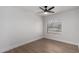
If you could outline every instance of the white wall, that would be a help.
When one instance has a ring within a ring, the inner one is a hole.
[[[69,10],[61,13],[57,13],[51,16],[49,16],[43,17],[44,21],[43,20],[44,26],[44,37],[51,39],[52,39],[65,42],[74,44],[79,45],[79,9],[72,9],[74,10]],[[58,21],[61,21],[62,23],[62,32],[57,34],[49,34],[46,32],[47,30],[46,31],[47,27],[47,21],[51,19],[53,20],[53,18]]]
[[[18,7],[0,7],[0,52],[2,52],[6,51],[10,49],[18,46],[29,42],[32,41],[36,40],[42,37],[42,33],[43,29],[42,24],[42,19],[38,16],[34,14],[31,12],[25,11],[21,9]]]

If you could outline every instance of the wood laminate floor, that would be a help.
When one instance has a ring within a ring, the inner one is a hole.
[[[79,51],[78,47],[74,45],[61,42],[53,40],[43,38],[43,39],[38,40],[30,43],[28,44],[26,44],[22,46],[18,47],[6,52],[7,53],[78,53]]]

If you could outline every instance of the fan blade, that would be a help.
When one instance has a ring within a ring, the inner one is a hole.
[[[43,11],[45,10],[41,7],[38,8],[42,9]]]
[[[54,6],[48,9],[49,10],[50,10],[56,7],[54,7]]]
[[[53,11],[48,11],[48,12],[52,13],[56,13]]]

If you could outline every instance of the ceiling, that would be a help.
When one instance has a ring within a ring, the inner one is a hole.
[[[55,11],[56,13],[69,10],[77,8],[79,8],[79,6],[55,6],[55,8],[51,11]],[[21,8],[25,10],[25,11],[29,11],[35,13],[42,11],[39,7],[40,6],[22,6]],[[49,7],[51,7],[50,5]]]

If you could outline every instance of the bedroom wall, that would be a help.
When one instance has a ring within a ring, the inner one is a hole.
[[[58,13],[55,14],[50,16],[44,16],[43,19],[44,19],[43,21],[44,25],[43,23],[44,31],[43,29],[44,33],[44,37],[51,39],[60,41],[69,43],[77,45],[79,45],[79,8],[71,10],[70,10]],[[62,32],[55,34],[57,33],[47,33],[47,21],[50,20],[50,19],[54,20],[52,19],[59,21],[63,22],[62,23]]]
[[[42,21],[41,17],[40,17],[36,15],[31,12],[29,12],[19,8],[20,7],[0,7],[0,52],[3,52],[16,47],[29,42],[36,40],[41,38],[43,33],[42,34],[43,30]]]

